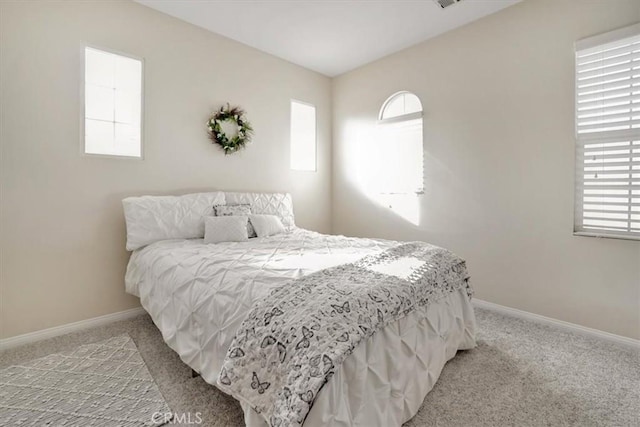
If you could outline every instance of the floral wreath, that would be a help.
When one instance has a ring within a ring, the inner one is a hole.
[[[245,118],[245,113],[241,108],[237,107],[231,108],[228,103],[226,106],[223,106],[211,116],[207,123],[210,137],[213,143],[220,145],[226,154],[234,153],[250,142],[253,134],[253,129],[251,125]],[[221,124],[226,121],[234,122],[237,126],[237,134],[230,138],[223,132]]]

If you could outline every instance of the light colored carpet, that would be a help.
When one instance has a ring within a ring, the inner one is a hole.
[[[17,363],[0,371],[0,424],[10,426],[79,426],[110,427],[114,426],[133,427],[160,425],[164,424],[164,414],[170,414],[170,410],[148,371],[132,339],[126,334],[101,341],[76,347],[63,352]]]
[[[446,365],[435,387],[427,396],[421,410],[406,426],[640,426],[640,353],[636,350],[483,310],[476,310],[479,325],[478,348],[460,353]],[[108,326],[66,335],[0,353],[0,368],[78,346],[83,343],[91,342],[126,333],[131,335],[150,371],[173,412],[191,414],[192,420],[199,413],[203,426],[243,426],[242,412],[238,403],[198,377],[191,378],[190,369],[181,362],[177,355],[164,344],[159,333],[147,315],[130,320],[115,323]]]

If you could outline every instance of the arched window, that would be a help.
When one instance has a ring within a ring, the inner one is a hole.
[[[413,118],[408,116],[422,117],[422,105],[419,99],[414,93],[403,91],[390,96],[383,104],[379,114],[379,119],[382,121],[389,119],[396,119],[405,120]]]
[[[379,194],[420,194],[424,191],[423,178],[423,130],[422,105],[418,97],[410,92],[403,91],[392,95],[382,105],[379,115],[377,135],[378,142],[377,153],[377,166],[378,172],[375,179],[375,185]]]

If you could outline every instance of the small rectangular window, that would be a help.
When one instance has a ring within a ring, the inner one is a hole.
[[[574,229],[575,234],[636,239],[640,239],[640,24],[576,42],[576,101],[575,105],[576,153],[575,222]]]
[[[291,152],[291,169],[302,171],[316,171],[316,110],[315,106],[297,101],[291,100],[290,146]]]
[[[84,154],[91,154],[142,158],[142,73],[143,65],[141,60],[85,46],[84,74]]]

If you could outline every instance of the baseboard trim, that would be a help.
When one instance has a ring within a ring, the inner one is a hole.
[[[125,320],[140,315],[146,311],[141,307],[131,309],[122,311],[88,319],[33,332],[0,340],[0,350],[8,349],[42,340],[93,327],[105,325],[116,321]]]
[[[565,330],[623,345],[630,346],[640,350],[640,340],[633,339],[628,337],[618,335],[595,329],[564,321],[505,306],[478,299],[473,299],[473,305],[477,307],[493,311],[542,324],[554,326]]]

